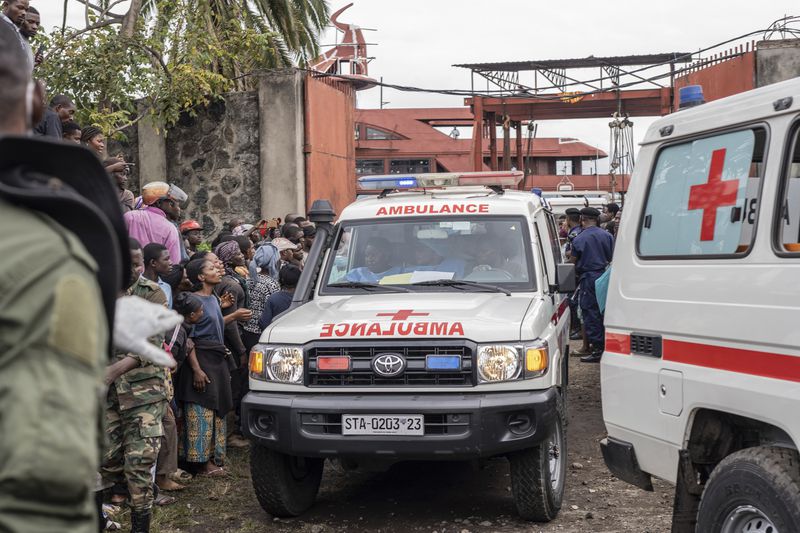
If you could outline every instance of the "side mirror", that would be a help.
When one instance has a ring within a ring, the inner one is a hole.
[[[558,284],[557,289],[559,293],[571,293],[575,291],[577,286],[575,264],[571,263],[562,263],[557,265],[557,282]]]

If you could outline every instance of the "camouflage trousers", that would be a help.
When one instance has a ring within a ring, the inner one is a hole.
[[[112,385],[109,391],[105,417],[108,445],[100,471],[106,483],[127,483],[131,501],[131,508],[135,510],[146,510],[152,508],[154,496],[153,486],[155,477],[156,463],[163,434],[162,419],[168,404],[166,400],[134,407],[121,411],[116,392]]]

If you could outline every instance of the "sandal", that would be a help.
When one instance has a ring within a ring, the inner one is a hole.
[[[183,484],[189,483],[194,478],[191,474],[181,469],[177,469],[174,473],[169,476],[172,480],[178,483]]]
[[[177,500],[175,497],[164,494],[159,494],[154,500],[154,504],[160,506],[164,506],[171,505],[177,502]]]
[[[228,472],[222,467],[218,467],[209,471],[201,472],[196,475],[206,477],[218,477],[225,476]]]
[[[586,356],[591,354],[592,353],[591,349],[585,351],[582,349],[578,349],[574,350],[570,350],[570,356]]]

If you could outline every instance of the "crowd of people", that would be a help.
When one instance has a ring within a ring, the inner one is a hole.
[[[127,500],[132,510],[132,520],[137,527],[147,523],[153,505],[169,505],[177,499],[168,493],[182,490],[193,476],[224,476],[227,448],[249,446],[239,431],[240,404],[248,386],[248,354],[272,320],[288,308],[315,235],[315,226],[298,214],[289,214],[283,219],[263,220],[250,224],[241,219],[230,220],[209,244],[203,240],[203,227],[196,220],[182,220],[181,204],[189,198],[177,185],[161,182],[145,183],[139,196],[120,196],[134,267],[128,292],[173,309],[185,317],[182,325],[152,341],[167,348],[178,363],[172,373],[151,365],[146,373],[140,366],[110,380],[106,410],[107,432],[111,444],[100,471],[105,482],[113,487],[110,503],[115,506]],[[135,356],[119,353],[118,360]],[[131,432],[140,438],[121,438]],[[122,398],[127,395],[134,399],[126,403]]]
[[[582,348],[574,351],[572,355],[581,356],[581,362],[596,363],[600,361],[603,353],[605,332],[603,322],[604,311],[598,302],[596,283],[611,265],[615,239],[623,212],[618,204],[611,202],[603,207],[602,212],[589,206],[582,209],[570,208],[560,218],[560,237],[564,247],[564,254],[567,260],[576,264],[576,271],[579,281],[578,289],[570,298],[571,323],[570,340],[582,340]]]
[[[79,125],[75,122],[76,106],[67,95],[52,96],[42,114],[30,113],[27,130],[34,135],[64,143],[79,143],[97,156],[116,189],[128,236],[132,269],[124,295],[135,296],[181,314],[182,324],[149,338],[150,344],[171,354],[174,368],[161,367],[137,353],[118,349],[104,371],[107,388],[104,409],[105,449],[97,476],[98,500],[111,515],[115,507],[127,502],[131,510],[132,532],[149,532],[153,506],[176,503],[176,495],[196,476],[224,476],[227,447],[246,447],[248,443],[238,431],[241,399],[247,391],[249,350],[258,342],[262,330],[288,308],[316,233],[314,225],[295,213],[281,219],[254,221],[230,220],[211,242],[204,241],[204,228],[195,220],[183,220],[181,207],[189,198],[178,186],[160,181],[145,183],[137,193],[129,189],[130,162],[108,154],[103,132],[95,125]],[[27,62],[29,83],[35,87],[28,95],[44,94],[44,87],[33,82],[36,66],[42,62],[41,50],[34,53],[31,46],[39,27],[39,13],[25,0],[4,0],[0,17],[7,41]],[[7,72],[14,81],[23,81],[18,72]],[[104,516],[100,527],[113,526]]]

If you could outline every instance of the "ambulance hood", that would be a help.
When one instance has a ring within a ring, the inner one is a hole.
[[[317,340],[378,340],[412,338],[467,339],[477,342],[519,341],[522,321],[533,301],[531,295],[514,295],[509,297],[502,293],[470,293],[438,292],[436,293],[378,294],[317,298],[282,316],[272,325],[268,339],[271,344],[302,344]]]

